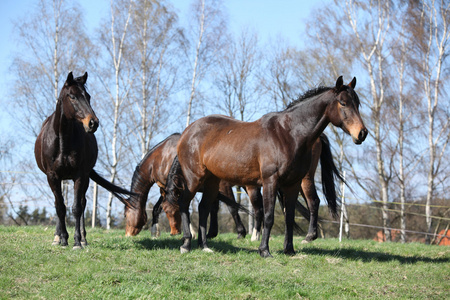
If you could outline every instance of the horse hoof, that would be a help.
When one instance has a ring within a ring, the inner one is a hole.
[[[211,249],[207,247],[205,247],[201,249],[203,250],[201,251],[209,253],[213,253],[215,252]]]
[[[246,235],[247,234],[238,234],[237,239],[244,239]]]
[[[181,254],[189,253],[190,251],[190,250],[185,248],[182,246],[181,245],[180,250]]]
[[[52,244],[52,246],[56,246],[60,245],[60,241],[53,241]]]
[[[270,254],[269,250],[258,250],[259,253],[262,258],[270,258],[274,257]]]
[[[74,245],[73,250],[80,250],[84,248],[80,245],[81,246],[75,246]]]
[[[294,250],[293,249],[291,250],[286,250],[284,251],[285,255],[291,256],[295,256],[295,254],[296,254]]]
[[[301,241],[301,244],[308,244],[311,242],[305,239]]]
[[[81,246],[84,247],[88,245],[87,241],[83,242],[81,242]]]

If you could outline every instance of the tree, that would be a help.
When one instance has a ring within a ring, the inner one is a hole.
[[[192,111],[195,99],[198,95],[197,88],[200,83],[208,71],[210,66],[216,61],[217,54],[223,46],[223,38],[226,34],[226,26],[222,12],[222,2],[219,0],[205,1],[207,0],[194,0],[192,7],[192,13],[190,26],[186,32],[188,36],[187,39],[193,43],[192,47],[186,47],[186,57],[188,58],[192,72],[186,122],[186,127],[190,124],[192,116]]]
[[[141,159],[151,147],[152,137],[156,135],[164,124],[166,113],[164,106],[174,92],[177,81],[179,65],[179,61],[173,58],[181,56],[179,52],[183,45],[181,32],[177,25],[177,15],[171,11],[171,7],[162,1],[148,0],[141,0],[135,2],[131,25],[132,45],[136,46],[136,58],[134,62],[140,84],[136,86],[135,105],[137,113],[131,116],[135,122],[133,128],[138,128],[137,135],[140,145]]]
[[[15,22],[15,32],[18,38],[17,43],[19,48],[27,51],[16,52],[11,68],[15,78],[13,97],[16,106],[22,108],[13,112],[21,111],[24,115],[16,119],[28,133],[37,135],[43,121],[54,110],[61,84],[69,71],[82,72],[86,63],[91,46],[90,42],[84,30],[82,14],[75,2],[67,3],[63,0],[40,0],[32,14],[28,13],[21,19]]]
[[[411,12],[415,14],[415,23],[409,26],[413,37],[415,37],[416,66],[419,71],[417,80],[422,83],[423,88],[424,100],[426,104],[426,119],[428,123],[428,130],[427,134],[428,146],[427,169],[426,217],[427,231],[430,234],[432,229],[431,206],[432,199],[436,196],[436,189],[439,179],[439,175],[447,167],[445,157],[447,147],[450,137],[450,121],[448,113],[449,106],[448,103],[442,102],[442,94],[444,90],[444,79],[448,78],[447,58],[449,53],[450,29],[449,25],[450,21],[450,5],[445,1],[425,0],[415,5]],[[427,234],[426,243],[430,242],[431,236]]]
[[[219,91],[222,101],[218,104],[224,112],[231,117],[237,118],[243,121],[247,120],[244,115],[247,107],[251,102],[255,102],[260,96],[257,79],[259,65],[261,64],[261,58],[258,48],[258,39],[256,33],[252,33],[247,30],[243,30],[236,41],[229,35],[228,40],[222,51],[215,77],[215,85]]]
[[[110,150],[106,152],[106,162],[101,159],[109,168],[111,182],[116,183],[119,161],[126,165],[126,161],[120,161],[126,151],[120,141],[125,139],[124,133],[120,125],[125,113],[125,105],[132,87],[132,69],[126,66],[130,64],[128,59],[129,41],[128,32],[133,9],[134,1],[128,0],[121,1],[111,1],[110,8],[110,20],[105,22],[101,29],[100,37],[100,41],[105,51],[106,62],[103,66],[103,71],[99,76],[108,98],[104,100],[110,105],[103,106],[104,114],[100,120],[106,124],[106,126],[101,126],[105,146]],[[112,219],[112,203],[113,195],[109,192],[107,208],[107,221],[106,225],[107,229],[111,229]],[[109,85],[110,79],[113,84]]]

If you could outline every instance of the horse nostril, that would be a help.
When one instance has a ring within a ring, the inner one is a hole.
[[[93,119],[92,118],[89,122],[89,128],[92,129],[96,129],[98,126],[98,122],[97,122]]]
[[[361,130],[359,134],[358,138],[360,141],[364,141],[368,133],[368,130],[365,128]]]

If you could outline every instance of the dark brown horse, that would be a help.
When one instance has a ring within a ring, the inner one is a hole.
[[[97,159],[98,149],[94,133],[98,127],[99,121],[90,105],[90,96],[86,90],[85,85],[88,74],[74,79],[71,71],[61,90],[56,106],[56,110],[44,122],[35,144],[35,156],[38,167],[47,175],[47,180],[55,198],[55,205],[58,218],[53,244],[68,245],[68,234],[65,222],[66,208],[63,197],[61,187],[62,180],[70,179],[74,180],[74,201],[72,210],[75,217],[74,249],[78,249],[87,244],[84,223],[84,211],[86,204],[85,192],[89,187],[89,177],[124,201],[119,194],[131,194],[127,191],[112,184],[98,175],[93,169]],[[125,201],[129,207],[132,203]]]
[[[149,192],[151,188],[155,183],[161,188],[165,188],[167,178],[169,170],[176,155],[176,146],[181,136],[178,132],[170,136],[149,151],[137,166],[132,178],[131,191],[136,194],[132,196],[130,201],[137,203],[136,208],[125,206],[126,228],[126,236],[136,236],[147,222],[147,214],[145,210]],[[169,205],[167,201],[163,201],[161,196],[153,209],[153,226],[157,221],[162,208],[165,212],[169,221],[172,235],[179,234],[181,225],[181,219],[178,205]],[[229,199],[232,185],[222,181],[219,194],[216,199],[217,203],[220,199],[228,205],[236,224],[239,237],[245,237],[246,232],[237,210],[242,207],[235,202],[234,199]]]
[[[300,188],[299,182],[306,176],[310,168],[313,145],[329,123],[341,128],[352,137],[355,144],[362,144],[368,133],[359,113],[360,101],[355,91],[356,77],[349,84],[344,86],[342,76],[337,79],[335,87],[321,87],[310,91],[292,103],[282,112],[270,113],[253,122],[242,122],[225,116],[215,115],[204,117],[191,124],[183,133],[177,147],[177,156],[169,173],[165,195],[170,203],[178,202],[181,212],[183,232],[183,244],[180,249],[183,252],[190,251],[192,237],[189,230],[189,204],[201,186],[205,187],[199,207],[199,247],[207,250],[206,235],[206,224],[212,201],[217,196],[220,180],[226,180],[230,183],[255,188],[263,187],[264,227],[259,252],[262,257],[271,257],[269,249],[269,239],[274,220],[274,210],[276,195],[279,188],[284,196],[286,226],[284,248],[285,254],[294,254],[293,239],[293,232],[295,212],[295,205]]]

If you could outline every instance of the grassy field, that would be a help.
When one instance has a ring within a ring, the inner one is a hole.
[[[274,236],[270,243],[273,259],[261,259],[257,253],[258,242],[251,242],[249,238],[237,240],[235,234],[223,234],[208,243],[215,253],[205,253],[197,249],[188,254],[179,254],[180,237],[170,237],[167,233],[158,239],[152,239],[149,232],[142,232],[135,238],[124,238],[124,230],[87,229],[89,246],[82,250],[73,251],[73,228],[69,229],[70,238],[69,247],[51,246],[54,228],[37,227],[0,227],[0,299],[16,298],[23,299],[162,299],[305,299],[392,298],[439,299],[450,298],[450,247],[429,246],[420,244],[377,243],[372,241],[348,240],[339,243],[337,239],[317,240],[308,245],[300,244],[302,237],[295,237],[296,256],[283,255],[283,236]]]

